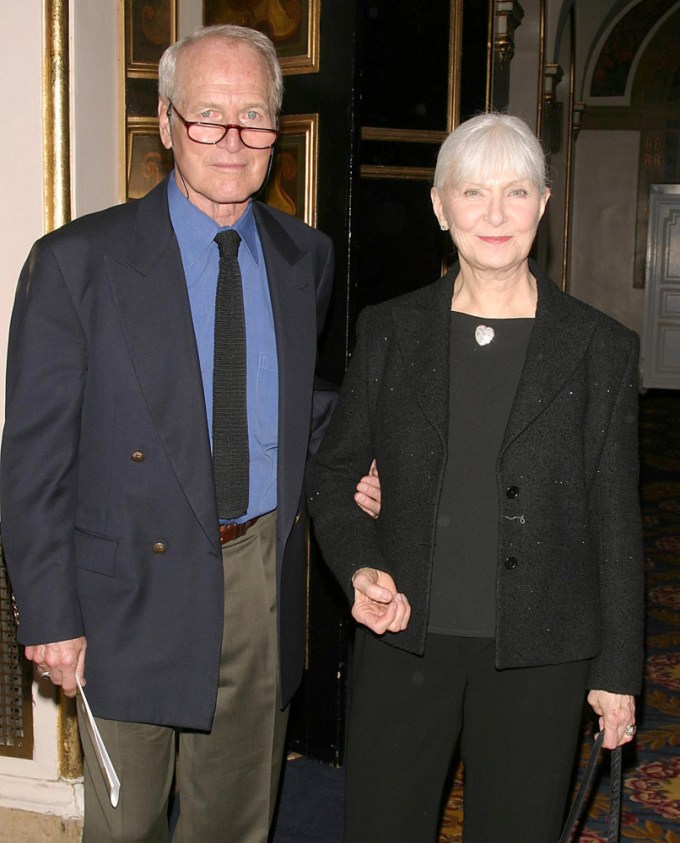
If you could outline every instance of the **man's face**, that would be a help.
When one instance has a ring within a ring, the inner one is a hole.
[[[205,39],[190,47],[179,59],[177,69],[178,102],[172,103],[187,121],[200,121],[219,124],[235,124],[266,128],[275,128],[275,117],[269,112],[269,84],[265,62],[255,50],[245,43]],[[231,129],[219,143],[206,145],[191,140],[182,121],[171,112],[168,118],[168,101],[159,100],[159,122],[161,139],[166,148],[173,148],[177,184],[193,204],[221,225],[232,225],[245,212],[249,198],[260,189],[267,172],[271,150],[252,149],[243,145],[236,130]]]

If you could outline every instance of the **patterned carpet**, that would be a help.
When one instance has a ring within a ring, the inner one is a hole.
[[[641,401],[642,504],[645,529],[645,557],[647,573],[647,651],[644,692],[639,705],[637,739],[624,753],[624,784],[621,838],[646,843],[680,843],[680,393],[651,391]],[[604,764],[578,839],[579,843],[607,843],[608,779]],[[458,769],[446,809],[439,843],[458,843],[461,839],[462,805],[462,772]],[[580,766],[584,767],[592,739],[592,721],[585,720]]]

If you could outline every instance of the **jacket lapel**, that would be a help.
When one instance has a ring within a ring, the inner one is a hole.
[[[453,286],[458,269],[454,267],[436,283],[421,289],[415,297],[409,297],[408,303],[396,302],[393,311],[397,339],[403,357],[404,365],[419,405],[437,433],[446,448],[448,435],[450,310]]]
[[[148,408],[173,469],[190,505],[207,536],[218,550],[217,515],[212,479],[212,462],[201,376],[188,295],[179,249],[171,224],[167,203],[167,185],[165,181],[138,203],[133,236],[125,256],[107,256],[106,261],[110,283],[135,371]]]
[[[532,261],[531,270],[537,281],[538,301],[535,319],[518,388],[505,432],[501,453],[546,409],[579,364],[588,346],[594,327],[585,321],[580,310],[569,306],[570,299],[557,288],[554,283],[540,273]]]
[[[315,281],[310,254],[300,249],[277,218],[266,206],[256,201],[254,209],[267,270],[276,337],[279,380],[279,423],[277,489],[277,523],[281,528],[279,534],[281,549],[297,511],[298,495],[291,492],[301,487],[302,477],[308,446],[310,394],[315,366],[316,348],[316,323],[310,316],[316,312],[315,297]]]

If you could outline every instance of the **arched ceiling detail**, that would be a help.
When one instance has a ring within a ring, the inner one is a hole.
[[[631,91],[639,63],[658,30],[680,7],[680,0],[642,0],[621,14],[620,5],[618,17],[613,9],[603,23],[591,48],[585,78],[585,97],[591,104],[630,105]]]

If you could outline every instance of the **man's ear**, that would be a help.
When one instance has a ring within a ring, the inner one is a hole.
[[[168,102],[159,97],[158,106],[159,132],[162,143],[166,149],[172,149],[171,125],[170,115],[168,114],[170,106]]]

